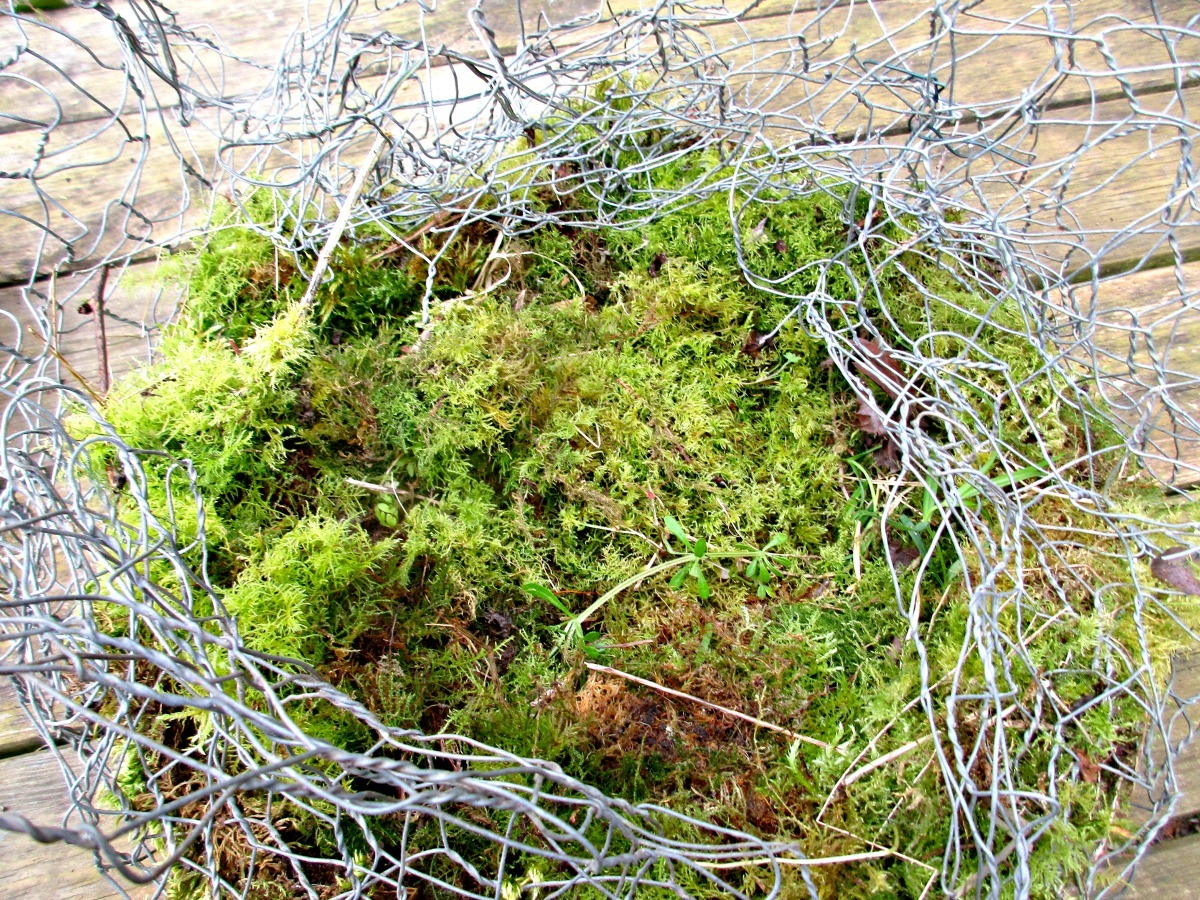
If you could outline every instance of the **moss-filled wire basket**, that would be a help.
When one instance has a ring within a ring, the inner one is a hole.
[[[1143,396],[1096,360],[1096,321],[1061,299],[1090,253],[1085,236],[1053,260],[1038,240],[1036,211],[1008,212],[984,186],[1036,196],[1012,165],[1021,129],[949,133],[945,108],[921,106],[878,70],[858,71],[853,55],[814,64],[791,38],[755,38],[743,23],[738,52],[714,50],[710,35],[731,23],[716,12],[672,6],[543,28],[506,53],[478,9],[467,16],[488,56],[477,60],[333,19],[258,102],[233,109],[220,161],[230,184],[197,243],[166,258],[156,276],[184,293],[151,362],[102,391],[14,379],[5,467],[7,601],[0,635],[43,720],[69,720],[90,778],[71,834],[127,878],[159,880],[170,896],[347,897],[1041,895],[1115,890],[1170,813],[1171,758],[1153,740],[1171,728],[1170,655],[1194,645],[1198,585],[1187,562],[1196,513],[1184,496],[1166,493],[1145,423],[1128,425]],[[906,98],[901,112],[847,134],[857,112],[893,109],[863,93],[831,129],[777,98],[809,81],[815,93],[884,86]],[[463,81],[449,94],[421,63],[434,61]],[[346,73],[336,93],[307,76],[328,68]],[[1131,361],[1124,377],[1142,386],[1153,365]]]

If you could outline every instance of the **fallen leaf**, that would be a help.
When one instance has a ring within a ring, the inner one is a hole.
[[[1150,566],[1152,574],[1161,581],[1186,594],[1200,597],[1200,585],[1188,561],[1191,552],[1186,548],[1177,546],[1160,552],[1151,562]]]
[[[1093,784],[1098,781],[1100,772],[1100,767],[1097,763],[1093,762],[1087,754],[1080,752],[1075,753],[1079,766],[1082,780],[1086,783]]]
[[[129,481],[123,469],[110,463],[106,467],[107,478],[111,487],[116,491],[122,490]]]
[[[854,338],[853,344],[863,358],[852,358],[853,364],[860,374],[868,378],[881,388],[891,399],[897,399],[907,384],[907,379],[889,350],[873,339]]]
[[[809,586],[801,596],[802,599],[818,599],[826,594],[831,585],[830,580],[824,580],[819,582],[815,582]]]
[[[882,217],[882,211],[877,209],[855,222],[855,226],[858,232],[866,231],[879,222]]]
[[[874,462],[879,469],[893,473],[901,471],[901,463],[897,444],[886,435],[884,441],[875,451],[873,455]]]
[[[865,401],[860,398],[858,402],[857,419],[858,427],[863,433],[876,436],[886,436],[888,432],[884,421],[874,409]]]
[[[906,569],[919,559],[921,555],[915,548],[899,546],[889,543],[888,550],[889,558],[892,565],[896,570],[902,570]]]
[[[497,611],[485,610],[477,616],[476,621],[485,632],[500,638],[508,637],[514,630],[512,619],[506,615]]]
[[[753,358],[758,356],[765,349],[767,349],[773,345],[775,341],[775,337],[752,329],[747,336],[742,347],[742,353]]]

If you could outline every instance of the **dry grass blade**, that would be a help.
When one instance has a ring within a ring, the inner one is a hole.
[[[654,690],[662,694],[685,700],[742,720],[761,728],[779,733],[798,741],[827,750],[829,746],[827,743],[755,717],[667,687],[608,666],[587,662],[586,667],[595,672],[612,675]]]

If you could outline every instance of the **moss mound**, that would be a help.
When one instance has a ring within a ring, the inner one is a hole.
[[[958,659],[968,621],[963,580],[975,563],[960,553],[933,487],[912,484],[885,534],[873,482],[889,475],[894,453],[824,347],[791,315],[794,297],[817,289],[848,302],[858,319],[832,309],[826,326],[879,348],[932,347],[962,374],[961,417],[986,420],[1009,446],[1029,446],[1026,467],[1006,470],[1006,486],[1040,475],[1050,460],[1107,438],[1102,425],[1061,407],[1035,428],[1025,410],[1050,408],[1062,390],[1023,336],[1019,316],[996,297],[970,291],[951,260],[906,241],[899,225],[880,226],[870,240],[847,240],[869,211],[837,185],[741,198],[737,221],[745,262],[778,292],[747,283],[724,196],[672,211],[639,231],[546,226],[489,258],[493,234],[468,228],[446,249],[433,327],[415,324],[424,277],[412,258],[370,235],[341,251],[314,315],[299,312],[296,268],[231,215],[216,239],[182,268],[191,285],[184,316],[163,343],[160,362],[117,385],[106,415],[127,443],[190,458],[207,501],[209,570],[250,647],[308,661],[394,726],[460,733],[526,756],[539,756],[613,795],[668,804],[719,824],[794,841],[812,855],[861,852],[866,839],[895,853],[819,870],[822,889],[837,895],[921,895],[956,828],[927,738],[940,713],[917,705],[923,664],[906,640],[912,622],[899,608],[885,538],[903,591],[928,597],[921,619],[933,681],[957,670],[960,694],[983,683],[979,660]],[[1039,892],[1052,896],[1113,826],[1113,782],[1100,777],[1064,788],[1065,814],[1034,857]],[[1050,618],[1029,643],[1066,704],[1095,688],[1069,661],[1092,656],[1113,612],[1083,608],[1073,618]],[[1072,737],[1088,760],[1130,760],[1140,736],[1139,710],[1107,708]],[[312,709],[305,727],[355,750],[369,738],[344,712]],[[714,161],[687,157],[654,174],[652,187],[688,183]],[[1121,579],[1118,562],[1075,546],[1055,566],[1087,565]],[[1052,743],[1043,737],[1021,751],[1031,784],[1043,778]],[[858,753],[898,753],[830,794]],[[1082,524],[1070,504],[1044,501],[1039,512],[1048,528]],[[157,504],[184,499],[163,463],[148,491]],[[259,197],[248,209],[274,228],[287,218]],[[884,405],[895,387],[868,372]],[[683,693],[654,691],[607,668]],[[966,447],[963,465],[989,466]],[[928,426],[953,439],[953,421]],[[1130,487],[1131,505],[1151,496]]]

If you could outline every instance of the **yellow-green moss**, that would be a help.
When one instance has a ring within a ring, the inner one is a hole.
[[[544,228],[507,247],[513,276],[503,288],[464,296],[484,265],[482,234],[459,238],[435,296],[458,297],[423,335],[412,317],[421,300],[414,260],[360,246],[342,248],[312,317],[298,313],[289,269],[263,239],[231,223],[192,263],[188,310],[162,346],[162,361],[114,390],[106,413],[129,443],[192,458],[209,503],[211,570],[252,649],[304,658],[394,726],[456,731],[521,754],[541,756],[611,793],[669,804],[729,826],[795,840],[810,854],[860,851],[859,834],[937,867],[951,828],[939,767],[930,763],[929,710],[914,704],[922,678],[882,546],[869,437],[859,430],[852,394],[824,347],[791,318],[767,345],[746,347],[747,338],[787,318],[793,301],[749,283],[737,260],[726,195],[674,210],[639,230]],[[968,287],[949,259],[920,247],[897,251],[906,236],[895,222],[868,244],[847,243],[848,228],[867,211],[839,184],[739,198],[737,223],[751,270],[794,297],[817,288],[817,262],[833,259],[821,287],[847,307],[831,309],[829,327],[849,334],[868,323],[894,348],[938,353],[958,383],[961,422],[979,416],[1008,447],[1028,447],[1027,457],[1006,460],[1014,482],[1111,434],[1083,403],[1063,406],[1064,383],[1031,347],[1015,310]],[[929,546],[946,504],[981,500],[923,485],[911,488],[888,538],[932,555],[920,586],[912,569],[900,574],[902,590],[923,589],[935,610],[922,619],[932,682],[958,667],[962,694],[984,684],[979,659],[958,659],[969,624],[961,575],[974,569],[946,537]],[[1031,861],[1042,894],[1052,895],[1110,826],[1111,784],[1065,789],[1067,811]],[[1016,672],[1017,680],[1051,678],[1068,704],[1094,688],[1070,666],[1126,626],[1086,607],[1027,642],[1036,671]],[[831,746],[827,752],[791,743],[731,718],[586,673],[584,651],[627,672],[796,729]],[[817,873],[829,893],[919,895],[929,870],[895,857]],[[1137,740],[1138,709],[1108,704],[1063,741],[1100,759],[1124,753]],[[813,818],[849,761],[886,726],[877,754],[919,743],[834,798],[820,827]],[[696,565],[706,581],[636,576],[681,548],[669,522],[710,550]],[[711,177],[713,156],[691,155],[646,176],[644,190],[674,188]],[[623,579],[636,581],[587,620],[586,646],[561,645],[563,612],[577,613]],[[1041,737],[1024,751],[1018,775],[1040,791],[1053,744]],[[1076,562],[1120,583],[1120,559],[1081,548],[1061,561],[1063,577]],[[1045,499],[1034,513],[1049,527],[1089,523],[1067,503]],[[352,744],[358,733],[342,719],[310,711],[311,728]],[[750,559],[770,546],[774,567],[751,578]],[[1128,593],[1116,592],[1105,615],[1119,619]],[[963,452],[963,467],[990,465],[973,447]],[[1002,614],[997,623],[1011,635],[1024,625]],[[1083,485],[1106,473],[1080,472]]]

